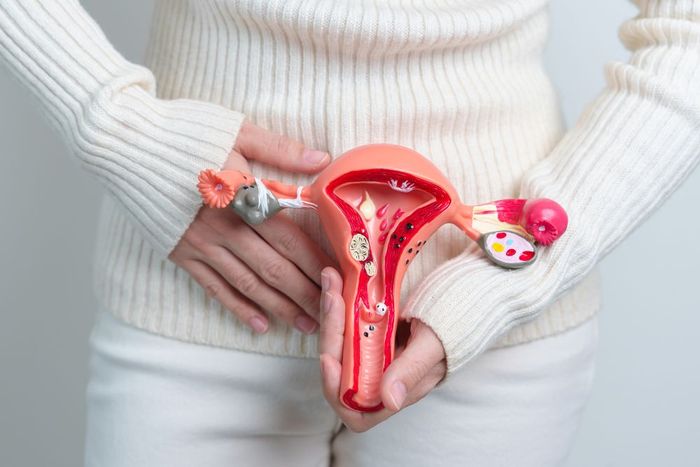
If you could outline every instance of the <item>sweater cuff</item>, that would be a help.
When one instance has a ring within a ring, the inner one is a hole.
[[[500,290],[510,290],[517,283],[513,275],[524,270],[514,271],[499,269],[489,262],[481,252],[468,250],[443,264],[423,281],[410,297],[403,312],[404,317],[408,319],[419,319],[434,331],[443,345],[446,356],[448,377],[485,349],[491,341],[511,324],[515,318],[504,311],[515,306],[514,299],[495,291]]]
[[[167,101],[156,98],[156,80],[148,69],[128,62],[112,46],[77,1],[14,0],[0,2],[0,55],[39,98],[45,109],[63,132],[82,165],[100,179],[154,249],[166,256],[173,249],[201,206],[196,184],[199,171],[205,168],[220,168],[231,151],[244,118],[242,114],[212,103],[182,99]]]
[[[212,103],[184,99],[167,101],[159,99],[142,86],[132,84],[120,89],[118,83],[111,83],[93,100],[74,143],[80,159],[87,170],[95,173],[130,216],[152,247],[165,256],[173,249],[191,223],[202,204],[196,185],[198,172],[206,168],[221,168],[233,147],[245,115]],[[133,82],[133,77],[126,76],[120,79]]]
[[[408,319],[419,319],[431,328],[440,339],[446,354],[448,377],[486,349],[498,338],[513,327],[536,317],[539,312],[565,292],[570,284],[564,284],[561,269],[569,262],[579,263],[581,258],[573,258],[577,250],[573,246],[580,237],[574,233],[575,221],[564,236],[552,245],[538,250],[538,261],[525,268],[512,270],[499,267],[490,262],[476,244],[472,244],[461,254],[443,264],[426,278],[410,297],[402,315]]]

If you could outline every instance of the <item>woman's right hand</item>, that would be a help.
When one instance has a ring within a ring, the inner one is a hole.
[[[285,215],[278,215],[257,226],[249,226],[230,209],[214,209],[203,206],[168,258],[187,271],[205,290],[208,295],[215,299],[258,333],[266,332],[269,324],[266,312],[274,315],[305,333],[311,334],[318,328],[321,270],[334,262],[300,228]],[[223,169],[234,169],[250,172],[247,161],[251,159],[289,171],[308,173],[315,173],[323,169],[331,160],[327,153],[306,148],[301,143],[261,128],[246,121],[240,129],[236,142]]]

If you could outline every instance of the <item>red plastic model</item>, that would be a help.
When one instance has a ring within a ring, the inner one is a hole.
[[[505,268],[518,268],[532,263],[536,258],[537,245],[549,245],[565,232],[568,220],[564,209],[551,199],[505,199],[474,206],[463,204],[451,183],[431,162],[413,150],[397,145],[376,144],[355,148],[338,157],[308,187],[286,185],[276,181],[255,179],[252,175],[236,171],[204,171],[200,174],[198,187],[205,203],[210,207],[223,208],[229,205],[248,222],[254,224],[265,220],[284,208],[312,208],[318,211],[324,229],[337,256],[344,280],[343,295],[346,307],[342,381],[340,398],[348,408],[369,412],[382,408],[379,386],[383,372],[392,361],[399,310],[400,285],[407,267],[433,233],[445,223],[455,224],[480,246],[490,260]]]

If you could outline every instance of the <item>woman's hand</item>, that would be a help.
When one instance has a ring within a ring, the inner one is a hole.
[[[203,206],[168,258],[184,269],[204,288],[209,296],[217,300],[256,332],[263,333],[268,330],[268,319],[265,312],[271,313],[307,334],[313,333],[317,327],[320,293],[321,270],[332,263],[329,257],[294,223],[287,216],[279,215],[254,228],[245,223],[231,209],[214,209]],[[251,172],[246,161],[252,159],[292,172],[313,173],[320,171],[330,162],[330,156],[324,152],[307,149],[300,143],[247,122],[241,128],[235,145],[223,169],[235,169]]]
[[[401,342],[401,333],[397,332],[396,357],[386,370],[381,380],[381,394],[384,408],[377,412],[363,413],[348,409],[340,401],[339,397],[341,378],[345,310],[342,294],[342,278],[336,270],[330,267],[324,269],[322,275],[321,322],[321,331],[319,345],[321,372],[325,397],[337,414],[350,429],[356,432],[365,431],[382,422],[400,410],[420,400],[432,390],[442,379],[446,372],[446,365],[444,349],[440,341],[431,328],[416,319],[411,321],[409,334],[406,342]]]

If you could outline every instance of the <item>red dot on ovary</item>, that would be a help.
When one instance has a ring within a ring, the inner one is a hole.
[[[520,255],[519,259],[522,261],[527,261],[531,259],[534,255],[534,251],[525,251]]]
[[[516,250],[511,248],[512,249],[508,249],[506,253],[507,256],[513,256],[516,252]]]
[[[498,239],[502,239],[506,237],[506,233],[504,232],[500,232],[496,234],[496,236]]]

